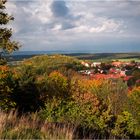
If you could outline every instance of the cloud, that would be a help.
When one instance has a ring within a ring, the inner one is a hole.
[[[66,5],[65,1],[53,1],[52,6],[51,4],[51,9],[54,16],[57,17],[65,17],[69,15],[69,10],[67,6]]]
[[[14,38],[16,38],[23,42],[25,46],[32,48],[31,46],[35,46],[42,49],[47,49],[54,48],[52,49],[63,48],[61,49],[78,47],[85,42],[90,46],[98,44],[97,41],[102,45],[105,41],[107,39],[113,42],[112,36],[115,38],[117,37],[121,39],[128,38],[129,42],[132,38],[139,41],[140,31],[139,27],[140,23],[140,2],[132,1],[128,0],[118,1],[114,0],[110,1],[106,0],[98,1],[74,1],[68,0],[70,1],[46,0],[34,0],[28,1],[12,0],[7,2],[7,8],[8,12],[14,15],[15,20],[11,25],[14,30]]]

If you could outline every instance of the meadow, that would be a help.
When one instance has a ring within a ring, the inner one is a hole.
[[[90,54],[86,53],[84,54],[70,54],[70,56],[74,56],[79,59],[83,59],[95,61],[104,61],[119,60],[126,61],[130,62],[132,60],[139,61],[140,59],[140,53],[100,53]]]

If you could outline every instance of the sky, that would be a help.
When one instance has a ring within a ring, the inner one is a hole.
[[[140,52],[140,0],[62,0],[12,0],[8,0],[6,7],[8,13],[14,16],[15,20],[9,23],[8,27],[13,29],[13,39],[20,42],[22,44],[21,51],[52,51],[56,50],[73,51],[106,52]]]

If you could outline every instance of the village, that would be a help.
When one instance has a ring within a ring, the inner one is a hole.
[[[87,76],[94,79],[116,79],[120,78],[124,81],[128,83],[128,86],[131,86],[136,84],[140,84],[140,62],[134,62],[136,61],[128,62],[117,61],[107,62],[91,62],[93,63],[89,62],[82,61],[81,63],[85,68],[85,70],[77,71],[81,74],[85,76]]]

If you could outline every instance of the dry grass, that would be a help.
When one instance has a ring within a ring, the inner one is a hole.
[[[17,116],[17,112],[14,112],[12,111],[9,113],[8,114],[1,111],[0,112],[0,139],[73,139],[73,138],[75,127],[71,125],[62,124],[54,123],[49,123],[41,121],[38,119],[37,114],[24,115],[19,117]]]

